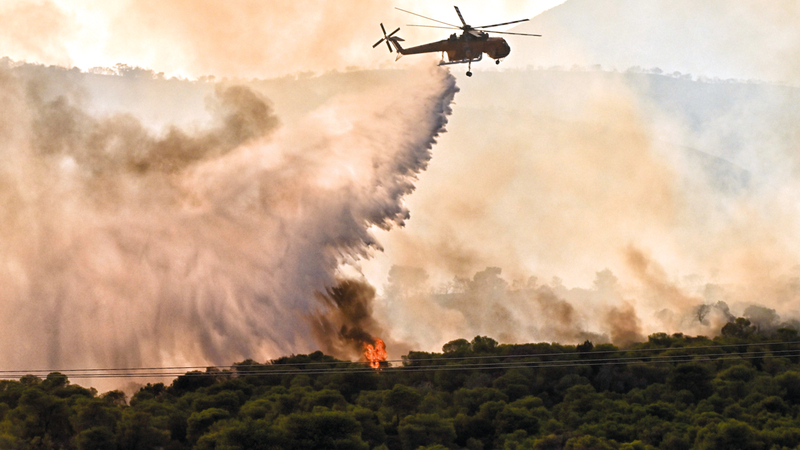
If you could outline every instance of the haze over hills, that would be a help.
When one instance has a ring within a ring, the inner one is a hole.
[[[412,216],[406,227],[379,237],[392,264],[425,270],[412,278],[442,292],[465,293],[453,301],[401,289],[404,271],[390,273],[386,316],[394,331],[432,346],[435,339],[474,332],[497,336],[506,342],[537,340],[580,341],[588,332],[613,338],[623,327],[645,335],[658,329],[707,334],[730,318],[725,305],[704,319],[699,307],[725,301],[738,316],[754,304],[776,309],[783,318],[796,317],[798,254],[793,250],[798,210],[788,193],[796,188],[798,160],[795,150],[800,128],[799,89],[759,83],[714,82],[647,73],[558,70],[481,72],[461,84],[452,119],[431,163],[408,202]],[[462,282],[438,284],[448,276],[461,276]],[[609,320],[628,312],[627,324]]]
[[[659,68],[666,73],[678,72],[721,79],[751,79],[787,83],[800,83],[800,42],[797,38],[797,30],[800,26],[800,3],[795,0],[777,0],[766,2],[754,0],[706,0],[699,2],[688,0],[605,0],[600,2],[591,0],[569,0],[508,31],[543,34],[535,43],[521,40],[526,38],[509,36],[513,50],[506,64],[520,66],[589,66],[598,64],[607,69],[625,70],[630,67]]]

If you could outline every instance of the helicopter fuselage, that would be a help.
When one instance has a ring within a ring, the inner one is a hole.
[[[447,53],[449,62],[457,62],[473,60],[479,60],[483,53],[493,59],[498,60],[509,55],[510,51],[510,47],[504,38],[496,37],[490,37],[484,33],[480,33],[476,36],[468,31],[459,36],[453,34],[447,39],[413,47],[405,48],[398,46],[397,51],[402,55],[441,52]]]
[[[399,8],[395,9],[441,24],[436,26],[426,25],[409,25],[416,26],[462,30],[460,36],[454,33],[447,39],[407,48],[403,48],[400,42],[405,40],[395,34],[401,31],[399,27],[388,34],[382,22],[380,26],[384,37],[371,46],[375,48],[385,41],[390,51],[397,50],[397,60],[403,55],[442,52],[442,58],[441,65],[466,63],[469,67],[465,75],[472,76],[471,63],[482,59],[483,54],[486,54],[498,64],[500,60],[510,54],[510,45],[501,37],[490,37],[489,33],[530,36],[540,37],[542,35],[526,33],[498,31],[491,31],[487,29],[522,22],[530,20],[526,19],[474,27],[466,23],[458,7],[454,7],[462,26],[457,26]],[[448,54],[448,62],[444,62],[444,53]]]

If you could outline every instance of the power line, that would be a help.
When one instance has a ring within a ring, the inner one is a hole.
[[[662,352],[671,351],[693,351],[703,349],[717,349],[737,347],[749,347],[783,345],[800,345],[800,341],[775,341],[771,342],[732,344],[720,344],[696,346],[645,348],[641,349],[613,350],[606,350],[583,352],[576,351],[566,352],[522,354],[469,356],[448,356],[444,353],[441,357],[427,358],[405,358],[383,361],[389,363],[446,362],[472,360],[526,358],[545,358],[567,356],[588,356],[627,353]],[[136,368],[132,367],[122,368],[91,368],[69,369],[39,369],[17,370],[0,370],[0,375],[25,373],[29,374],[42,373],[46,374],[57,372],[66,374],[72,372],[126,372],[172,370],[188,371],[213,368],[223,370],[235,370],[240,374],[243,367],[287,367],[328,366],[332,364],[350,364],[369,365],[368,361],[319,361],[288,363],[278,362],[274,359],[272,364],[245,364],[241,363],[228,365],[178,366],[168,366]],[[724,353],[728,355],[733,353]]]
[[[718,360],[770,358],[800,356],[800,349],[787,350],[763,351],[756,352],[701,353],[678,355],[659,355],[634,357],[590,358],[573,360],[481,362],[462,364],[432,365],[420,366],[408,365],[382,368],[380,372],[392,373],[442,371],[493,370],[521,368],[544,369],[548,368],[609,365],[622,365],[634,363],[646,363],[653,364],[686,362],[698,357]],[[184,368],[180,367],[128,369],[68,369],[59,372],[75,379],[100,378],[162,378],[183,376],[188,377],[265,376],[304,374],[313,375],[351,373],[376,373],[375,369],[364,367],[366,363],[332,362],[326,364],[340,367],[326,367],[316,368],[294,367],[298,364],[285,365],[280,364],[252,366],[225,366],[237,368],[232,372],[191,372],[187,373],[166,371]],[[1,371],[6,376],[24,376],[37,371]],[[572,356],[581,355],[590,356],[594,353],[568,353]],[[525,355],[529,358],[536,358],[540,355]],[[597,352],[594,354],[607,353],[620,353],[618,352]],[[500,356],[493,359],[504,359]],[[704,346],[710,348],[715,346]]]

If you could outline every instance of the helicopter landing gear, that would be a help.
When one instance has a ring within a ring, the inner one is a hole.
[[[500,64],[500,60],[498,59],[499,60],[495,60],[496,65],[499,65]]]
[[[467,76],[470,77],[472,76],[471,67],[471,60],[472,62],[471,58],[468,62],[468,71],[466,73]]]
[[[466,74],[469,78],[470,77],[472,76],[472,72],[471,71],[467,71]]]

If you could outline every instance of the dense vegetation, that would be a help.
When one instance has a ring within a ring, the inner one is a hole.
[[[681,449],[698,448],[779,449],[800,447],[800,345],[796,330],[786,328],[764,333],[742,318],[725,325],[720,336],[713,339],[659,333],[625,350],[606,344],[594,346],[590,341],[580,345],[538,344],[501,345],[487,336],[447,343],[441,353],[410,352],[397,367],[386,366],[379,372],[318,353],[281,358],[264,365],[248,360],[223,371],[190,372],[175,379],[170,386],[149,383],[127,402],[119,390],[103,394],[70,383],[65,375],[53,372],[44,379],[29,375],[17,381],[0,381],[0,449],[280,449],[456,448],[479,449]]]

